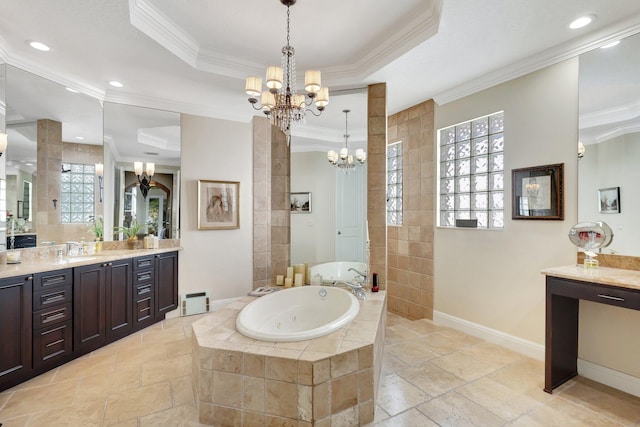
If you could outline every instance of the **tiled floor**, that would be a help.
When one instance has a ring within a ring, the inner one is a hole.
[[[543,392],[543,364],[510,351],[454,330],[439,327],[426,320],[411,321],[389,314],[386,349],[376,411],[375,426],[640,426],[640,399],[584,379],[578,379],[563,386],[551,396]],[[168,320],[0,394],[0,422],[3,427],[26,426],[198,426],[191,388],[190,325],[198,316]]]

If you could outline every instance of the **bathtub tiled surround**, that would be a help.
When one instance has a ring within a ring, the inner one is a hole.
[[[236,330],[235,321],[240,310],[255,298],[246,297],[195,322],[192,335],[193,383],[200,422],[209,425],[266,425],[323,426],[363,425],[373,421],[377,386],[380,376],[384,349],[386,314],[386,293],[367,294],[367,299],[361,302],[359,315],[348,325],[331,334],[313,340],[285,343],[278,343],[254,340],[246,337]]]

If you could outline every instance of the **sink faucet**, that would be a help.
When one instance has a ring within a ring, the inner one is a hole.
[[[65,243],[66,247],[66,252],[67,256],[78,255],[82,255],[83,249],[82,245],[78,242],[72,241],[68,241]],[[75,248],[75,252],[74,254],[74,250]]]
[[[365,271],[364,273],[354,268],[350,268],[346,271],[352,271],[356,273],[362,277],[364,282],[368,281],[367,280],[367,274]]]
[[[350,288],[352,293],[360,300],[366,300],[366,294],[365,290],[359,282],[349,282],[340,280],[332,282],[332,286],[344,285]]]

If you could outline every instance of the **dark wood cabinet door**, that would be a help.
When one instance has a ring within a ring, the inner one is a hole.
[[[80,355],[98,348],[106,343],[106,329],[105,325],[106,315],[105,309],[106,287],[106,271],[105,264],[95,264],[74,268],[74,275],[74,353]]]
[[[21,277],[9,278],[0,280],[0,392],[24,380],[30,375],[32,362],[32,276],[19,276]]]
[[[156,308],[155,315],[156,321],[164,319],[166,313],[178,308],[178,252],[166,252],[168,253],[157,254],[155,260],[155,298]]]
[[[133,324],[132,320],[133,316],[132,264],[131,259],[126,259],[108,263],[106,270],[106,326],[107,340],[112,341],[123,337],[127,335],[131,332]]]

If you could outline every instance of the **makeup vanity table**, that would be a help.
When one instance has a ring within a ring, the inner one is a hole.
[[[584,268],[582,264],[544,269],[541,274],[546,275],[545,368],[545,392],[552,393],[553,389],[577,375],[578,341],[578,322],[579,300],[586,300],[640,311],[640,271],[604,267],[592,268]]]

